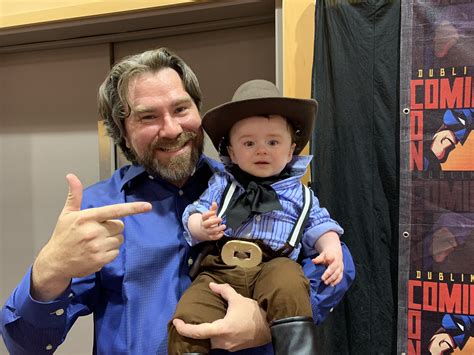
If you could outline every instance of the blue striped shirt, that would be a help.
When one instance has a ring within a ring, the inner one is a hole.
[[[225,232],[226,236],[234,238],[259,239],[274,250],[281,248],[287,240],[303,208],[303,192],[300,180],[313,156],[294,156],[289,164],[290,170],[290,177],[274,183],[271,185],[277,194],[283,210],[277,210],[249,217],[241,226],[234,230],[227,228]],[[319,202],[312,191],[312,206],[307,223],[304,227],[302,241],[291,254],[290,258],[296,260],[302,247],[304,255],[308,256],[314,254],[316,241],[326,232],[333,231],[342,236],[343,230],[338,223],[332,220],[327,210],[320,207]],[[184,235],[189,244],[193,245],[200,242],[192,238],[187,225],[190,214],[207,212],[214,201],[219,204],[226,186],[235,179],[228,171],[217,171],[209,181],[208,188],[197,201],[187,207],[183,215],[183,223],[185,227]],[[238,193],[244,193],[244,188],[237,182]],[[225,214],[222,223],[226,224]]]

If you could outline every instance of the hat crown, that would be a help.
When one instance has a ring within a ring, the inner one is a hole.
[[[285,118],[294,128],[296,135],[295,140],[296,146],[293,154],[299,154],[310,139],[317,110],[317,102],[312,99],[304,99],[285,97],[281,94],[279,89],[271,82],[266,80],[258,79],[246,82],[239,86],[233,95],[232,100],[209,110],[203,117],[202,125],[217,150],[219,150],[224,139],[228,134],[232,126],[237,122],[248,117],[274,115],[279,115]]]
[[[275,85],[271,82],[264,80],[257,79],[249,81],[241,85],[235,92],[232,98],[232,102],[242,101],[246,100],[268,98],[282,97],[281,93]]]

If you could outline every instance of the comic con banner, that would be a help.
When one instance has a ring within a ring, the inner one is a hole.
[[[474,92],[474,3],[470,1],[449,0],[429,1],[418,0],[402,2],[400,90],[401,114],[401,197],[400,214],[399,353],[414,354],[446,354],[451,353],[474,354],[474,136],[473,130]]]

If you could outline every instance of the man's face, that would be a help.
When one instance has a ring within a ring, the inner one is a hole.
[[[179,186],[185,183],[194,170],[203,149],[203,132],[201,126],[201,119],[196,105],[185,89],[177,72],[169,68],[165,68],[155,73],[146,73],[140,74],[130,81],[128,88],[128,96],[131,112],[125,121],[125,139],[127,146],[136,156],[138,161],[150,174],[157,175]]]

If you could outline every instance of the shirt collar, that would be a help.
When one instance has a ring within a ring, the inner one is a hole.
[[[138,177],[144,174],[149,174],[145,170],[143,166],[139,165],[130,165],[124,174],[121,180],[120,188],[122,191],[125,186],[134,180]],[[201,155],[195,170],[192,175],[192,176],[204,166],[208,166],[212,172],[222,171],[224,166],[220,163],[204,155]]]
[[[302,170],[300,169],[306,170],[307,167],[310,163],[313,157],[312,155],[294,155],[291,161],[288,163],[288,167],[295,171]]]
[[[301,178],[306,172],[306,170],[311,161],[313,157],[312,155],[305,155],[301,156],[299,155],[295,155],[287,166],[291,169],[291,176],[294,177]]]
[[[143,174],[147,174],[143,166],[137,165],[130,165],[126,171],[125,172],[121,180],[120,188],[122,191],[125,185],[126,185],[137,177]]]

